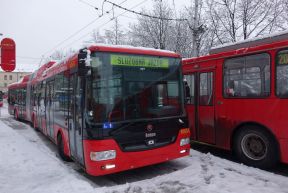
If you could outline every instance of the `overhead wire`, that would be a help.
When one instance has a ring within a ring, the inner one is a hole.
[[[118,17],[123,17],[131,19],[138,20],[138,18],[125,15],[122,15]]]
[[[126,9],[125,11],[118,15],[113,17],[113,18],[101,25],[102,26],[97,28],[99,29],[105,26],[116,18],[117,18],[128,12]],[[86,34],[85,34],[78,39],[76,40],[64,47],[64,49],[72,45],[76,42],[86,37],[92,33],[90,32]],[[144,0],[142,1],[138,4],[137,4],[131,8],[129,9],[133,9],[139,6],[148,0]]]
[[[84,26],[71,35],[70,36],[59,43],[51,49],[47,51],[43,54],[41,55],[45,55],[44,56],[49,53],[55,50],[61,45],[75,36],[88,27],[104,16],[104,14],[101,15]],[[121,2],[120,5],[126,2],[128,0],[125,0]],[[113,9],[111,9],[107,12],[105,13],[107,14]],[[82,0],[81,2],[83,2]]]
[[[114,3],[107,0],[103,1],[109,3],[112,5],[119,8],[127,11],[128,12],[129,12],[142,16],[151,18],[156,19],[166,20],[171,21],[187,21],[187,19],[183,18],[185,19],[169,18],[161,17],[149,15],[145,13],[138,12],[131,9],[126,8],[120,5]]]
[[[83,0],[78,0],[81,2],[89,6],[95,8],[93,9],[99,10],[99,8],[95,6],[94,6],[91,4]]]
[[[147,1],[148,0],[145,0],[134,6],[130,8],[126,8],[122,6],[120,6],[128,0],[125,0],[123,1],[119,4],[117,4],[112,2],[108,0],[104,0],[102,6],[102,13],[99,17],[88,23],[88,24],[81,28],[77,31],[64,40],[62,41],[53,48],[43,54],[44,56],[48,53],[51,52],[67,41],[69,40],[94,23],[105,15],[111,13],[109,12],[113,11],[113,18],[103,24],[99,27],[97,28],[99,29],[105,26],[116,18],[121,17],[119,16],[126,17],[132,19],[137,19],[135,18],[130,17],[126,16],[122,16],[126,13],[129,12],[138,15],[151,18],[164,20],[175,21],[188,21],[188,20],[184,18],[182,19],[173,18],[169,18],[153,16],[133,10],[135,8]],[[63,49],[64,49],[72,45],[76,42],[82,39],[91,34],[91,32],[85,34],[78,39],[69,44],[62,48]],[[114,14],[114,6],[125,11],[116,16]],[[106,2],[112,5],[112,8],[104,13],[104,5]],[[98,10],[100,9],[82,0],[78,0],[81,2],[89,6],[94,8],[94,9]]]

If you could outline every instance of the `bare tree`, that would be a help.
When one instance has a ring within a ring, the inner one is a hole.
[[[272,31],[279,30],[279,26],[277,26],[277,22],[284,10],[283,7],[283,0],[217,0],[207,0],[207,4],[210,21],[210,29],[214,34],[215,38],[217,38],[216,44],[222,44],[228,42],[234,42],[245,39],[271,33]]]
[[[111,29],[112,30],[105,30],[105,39],[106,43],[111,44],[117,45],[121,44],[125,44],[126,40],[125,41],[126,35],[122,29],[121,25],[119,23],[118,18],[114,18],[114,24]]]
[[[105,43],[105,38],[100,34],[99,30],[94,30],[91,35],[91,41],[94,43]]]
[[[143,16],[139,16],[138,19],[138,23],[130,27],[132,28],[131,33],[133,37],[134,41],[134,44],[136,44],[147,47],[151,47],[161,49],[165,49],[169,48],[167,47],[169,39],[168,38],[171,31],[172,25],[172,21],[167,20],[166,18],[170,18],[173,17],[173,12],[166,1],[159,0],[154,2],[153,10],[150,12],[143,10],[144,13],[151,16],[157,17],[159,18],[155,18]]]
[[[190,7],[186,7],[177,13],[174,0],[174,12],[169,5],[167,0],[154,0],[154,4],[151,11],[141,10],[146,15],[138,15],[138,22],[130,25],[130,30],[126,31],[119,23],[118,19],[114,17],[114,24],[110,29],[106,29],[103,36],[96,30],[92,35],[92,40],[97,43],[120,44],[128,44],[136,46],[151,47],[159,49],[168,49],[179,53],[184,57],[189,57],[207,54],[213,46],[230,42],[234,42],[286,29],[288,25],[288,4],[287,0],[209,0],[201,1],[197,0],[195,4],[192,3]],[[177,20],[169,20],[166,18],[173,18]]]
[[[279,4],[280,9],[283,9],[283,11],[280,15],[276,22],[275,21],[275,26],[278,28],[282,30],[287,30],[288,28],[288,1],[286,0],[279,0],[279,2],[280,6]],[[279,13],[278,12],[278,10],[275,10],[275,14]]]
[[[190,36],[192,40],[191,47],[191,53],[188,57],[194,57],[199,56],[203,49],[206,49],[207,44],[203,43],[205,42],[205,38],[208,38],[207,27],[206,28],[207,23],[207,19],[206,17],[205,10],[203,7],[203,2],[201,1],[196,0],[194,4],[190,4],[192,5],[186,9],[186,18],[190,18],[187,21],[188,26],[190,31]]]

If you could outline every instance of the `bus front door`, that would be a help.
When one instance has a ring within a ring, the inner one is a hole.
[[[83,105],[83,87],[85,87],[81,85],[81,78],[76,75],[78,74],[72,74],[70,78],[70,94],[69,115],[69,138],[70,150],[71,156],[81,164],[84,165],[83,146],[83,119],[82,115]]]
[[[214,71],[202,71],[204,72],[199,72],[187,75],[185,77],[187,84],[185,82],[186,92],[186,103],[187,101],[186,109],[188,114],[190,129],[191,127],[191,134],[192,140],[198,141],[211,144],[215,144],[215,119],[214,96]]]

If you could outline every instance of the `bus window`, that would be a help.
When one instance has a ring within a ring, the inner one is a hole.
[[[226,60],[224,64],[224,97],[245,97],[247,98],[252,97],[262,97],[270,95],[270,58],[268,54],[264,53],[265,54],[259,54],[229,59]]]
[[[201,73],[200,76],[200,86],[199,105],[213,105],[213,73],[211,72],[207,73]]]
[[[88,100],[88,105],[89,113],[96,123],[106,121],[125,121],[130,120],[158,118],[174,115],[178,115],[182,113],[180,108],[181,94],[179,87],[178,74],[179,76],[179,60],[172,58],[165,58],[141,56],[144,61],[148,60],[162,62],[165,66],[151,67],[139,67],[127,64],[128,65],[113,65],[114,60],[113,59],[114,55],[108,54],[98,54],[99,55],[92,56],[92,81],[91,79],[92,89]],[[133,55],[123,55],[128,58],[139,58],[139,56]]]
[[[195,75],[184,75],[184,82],[186,102],[188,104],[194,104],[195,93],[194,89],[195,85]]]

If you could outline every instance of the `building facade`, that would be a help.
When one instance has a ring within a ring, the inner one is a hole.
[[[0,71],[0,91],[5,92],[7,92],[7,86],[10,84],[18,81],[26,75],[32,73],[30,72],[6,72]]]

